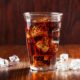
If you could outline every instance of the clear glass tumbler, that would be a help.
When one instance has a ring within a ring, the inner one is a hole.
[[[54,67],[56,60],[56,56],[58,49],[59,44],[60,32],[61,25],[62,13],[54,12],[26,12],[25,14],[24,12],[24,17],[26,21],[27,25],[26,23],[25,33],[26,31],[26,36],[27,50],[29,55],[30,63],[30,69],[34,70],[38,70],[42,71],[47,70],[53,70],[54,68]]]

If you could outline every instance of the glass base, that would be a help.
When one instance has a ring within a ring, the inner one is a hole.
[[[46,67],[36,67],[31,65],[30,68],[32,71],[51,71],[55,69],[55,67],[54,66]]]

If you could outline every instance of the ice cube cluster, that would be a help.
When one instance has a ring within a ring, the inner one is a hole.
[[[63,53],[59,56],[61,57],[57,60],[59,61],[56,61],[55,68],[60,71],[64,71],[73,70],[80,70],[80,59],[71,59],[69,58],[69,54],[65,53]]]
[[[9,59],[8,61],[8,59],[0,58],[0,68],[7,67],[10,65],[10,62],[19,62],[20,60],[18,56],[16,55],[12,55],[14,56],[10,56]]]

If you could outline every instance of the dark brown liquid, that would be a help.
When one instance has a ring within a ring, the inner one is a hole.
[[[50,64],[54,64],[56,59],[56,54],[58,47],[60,33],[60,29],[59,22],[34,22],[36,23],[32,23],[32,25],[28,28],[26,30],[26,35],[28,47],[29,54],[30,56],[30,60],[32,65],[37,67],[44,66],[49,66]]]

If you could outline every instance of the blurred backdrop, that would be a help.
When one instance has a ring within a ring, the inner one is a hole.
[[[58,12],[62,12],[63,14],[62,26],[61,33],[60,44],[80,44],[80,0],[0,0],[0,45],[15,44],[25,45],[26,43],[25,32],[24,28],[25,26],[25,22],[23,17],[23,13],[26,12],[35,12],[39,11],[38,12],[42,11],[42,12],[46,11],[51,12],[53,11]]]

